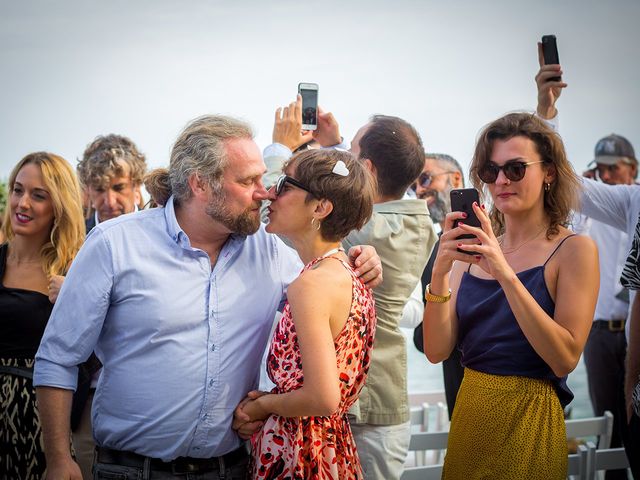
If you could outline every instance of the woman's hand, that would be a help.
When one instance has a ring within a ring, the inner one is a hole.
[[[456,238],[466,233],[460,226],[453,228],[455,220],[462,221],[466,218],[465,212],[453,211],[446,215],[445,222],[436,258],[432,272],[432,277],[436,275],[448,275],[452,268],[454,260],[466,263],[478,263],[481,259],[473,254],[468,254],[458,251],[459,248],[466,251],[471,251],[464,246],[480,243],[477,238],[466,239],[458,239]]]
[[[463,223],[458,223],[458,228],[453,230],[459,230],[466,234],[472,234],[476,236],[477,241],[470,244],[460,244],[459,247],[475,254],[475,263],[486,272],[499,282],[512,278],[515,273],[507,261],[492,228],[490,219],[485,210],[474,201],[473,208],[475,213],[481,224],[480,228],[471,226]]]
[[[234,418],[232,424],[232,428],[237,431],[239,436],[243,439],[248,439],[262,427],[264,421],[271,413],[266,411],[258,400],[261,397],[269,393],[255,390],[248,393],[246,397],[239,403],[234,412]]]

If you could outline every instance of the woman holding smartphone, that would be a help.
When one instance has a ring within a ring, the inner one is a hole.
[[[14,168],[8,180],[9,198],[2,228],[6,241],[0,248],[0,478],[41,479],[46,471],[41,429],[32,377],[34,358],[53,306],[51,285],[52,277],[65,274],[85,238],[85,227],[81,204],[80,190],[73,170],[67,161],[54,154],[40,152],[27,155]]]
[[[264,426],[253,437],[253,478],[353,479],[363,477],[347,415],[363,386],[368,372],[376,318],[372,292],[356,276],[340,243],[351,230],[361,228],[372,214],[375,181],[364,165],[348,152],[333,150],[310,150],[295,155],[284,168],[285,173],[270,190],[269,223],[266,230],[284,236],[290,241],[306,265],[299,276],[287,289],[287,302],[271,343],[267,364],[268,374],[276,386],[271,393],[251,392],[237,409],[235,427],[242,429],[237,418],[242,417],[245,423],[264,420]]]
[[[476,188],[492,198],[491,211],[475,202],[472,209],[480,221],[480,228],[465,224],[466,213],[454,211],[447,216],[430,284],[426,292],[427,305],[424,315],[424,346],[428,359],[435,363],[447,358],[456,344],[461,350],[465,373],[452,418],[443,478],[566,479],[567,451],[563,408],[574,398],[566,383],[566,377],[576,366],[588,336],[595,308],[599,283],[597,249],[590,238],[574,234],[564,226],[577,200],[579,182],[568,161],[560,137],[538,118],[528,113],[513,113],[496,120],[483,129],[477,143],[471,167],[471,179]],[[473,234],[474,239],[457,239],[464,234]]]

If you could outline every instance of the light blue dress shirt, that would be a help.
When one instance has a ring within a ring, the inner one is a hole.
[[[232,235],[223,247],[213,270],[206,252],[191,247],[189,239],[176,221],[172,197],[166,207],[138,212],[99,224],[91,232],[72,265],[54,308],[36,357],[34,385],[76,389],[77,366],[94,350],[104,366],[97,388],[92,410],[93,432],[98,445],[168,460],[181,456],[205,458],[224,454],[238,447],[242,442],[231,428],[233,411],[249,390],[257,388],[260,362],[276,311],[283,301],[288,284],[299,274],[302,264],[297,254],[274,235],[266,233],[262,225],[255,235],[243,236]]]

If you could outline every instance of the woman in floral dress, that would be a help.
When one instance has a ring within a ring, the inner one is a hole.
[[[271,393],[251,391],[236,411],[236,423],[264,420],[263,428],[253,436],[253,477],[261,479],[339,479],[362,478],[362,472],[347,416],[348,409],[356,400],[366,378],[375,329],[375,311],[372,293],[357,277],[339,243],[351,230],[361,228],[371,215],[374,196],[374,180],[369,171],[348,152],[329,150],[312,150],[295,155],[284,169],[285,173],[270,191],[269,223],[266,230],[284,236],[290,241],[306,265],[297,279],[289,286],[287,303],[272,340],[267,365],[268,374],[276,386]]]

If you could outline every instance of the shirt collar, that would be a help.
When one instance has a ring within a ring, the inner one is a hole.
[[[186,234],[178,223],[175,213],[175,206],[174,204],[175,200],[172,194],[165,204],[164,209],[165,220],[167,225],[167,231],[173,240],[175,242],[184,247],[190,247],[190,243]]]

